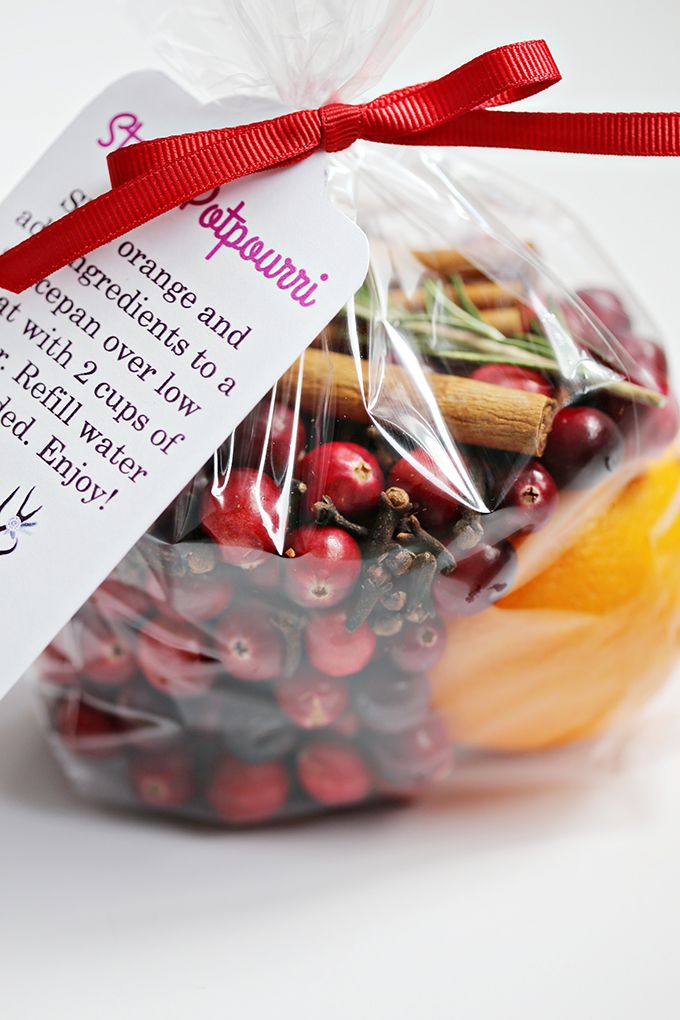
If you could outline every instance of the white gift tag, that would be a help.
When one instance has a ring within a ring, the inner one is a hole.
[[[292,167],[243,179],[168,214],[64,268],[19,296],[0,291],[0,635],[3,657],[0,696],[14,682],[208,458],[361,285],[368,267],[368,242],[360,229],[331,205],[325,194],[325,155],[318,154]],[[0,206],[0,247],[7,249],[108,187],[105,154],[124,144],[165,135],[224,126],[224,110],[202,106],[162,74],[149,72],[122,79],[94,101]]]

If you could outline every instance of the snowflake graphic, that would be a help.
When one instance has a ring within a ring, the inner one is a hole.
[[[18,546],[20,534],[30,534],[30,529],[36,527],[38,522],[31,520],[42,509],[42,505],[28,509],[32,497],[35,491],[33,486],[23,499],[17,510],[10,516],[6,523],[0,526],[0,556],[7,555],[15,551]],[[17,486],[0,504],[0,512],[5,510],[19,494],[21,488]],[[8,537],[12,544],[5,547],[5,541]]]

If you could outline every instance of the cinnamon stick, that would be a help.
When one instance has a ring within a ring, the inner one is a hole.
[[[506,388],[453,375],[432,372],[427,374],[427,384],[453,436],[458,442],[536,456],[543,453],[557,407],[556,402],[539,394]],[[305,354],[301,399],[302,409],[308,413],[318,413],[320,408],[332,407],[337,415],[359,422],[369,421],[353,357],[310,347]],[[400,408],[411,406],[418,400],[418,387],[408,372],[399,366],[387,364],[381,369],[380,388],[382,407],[393,420],[398,419]],[[296,391],[298,366],[297,362],[284,376],[286,390],[292,402]],[[369,365],[362,360],[363,388],[368,391]]]
[[[483,280],[478,282],[470,282],[465,285],[465,290],[468,297],[478,309],[485,309],[516,306],[518,300],[514,294],[503,286],[492,281]],[[451,286],[452,296],[455,301],[455,289]]]
[[[491,308],[479,311],[481,319],[501,332],[506,335],[510,335],[522,332],[522,322],[521,313],[518,307],[510,307],[508,308]]]
[[[449,276],[459,273],[463,275],[468,274],[483,275],[479,269],[459,252],[453,249],[437,249],[425,251],[413,251],[414,256],[427,268],[443,276]]]

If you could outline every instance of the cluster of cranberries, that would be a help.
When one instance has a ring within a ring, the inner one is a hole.
[[[517,540],[547,525],[565,488],[591,486],[614,469],[636,441],[649,450],[667,443],[678,430],[677,408],[671,396],[663,409],[643,408],[596,394],[592,400],[559,411],[544,458],[514,464],[508,481],[508,459],[490,451],[463,451],[478,459],[476,476],[485,499],[500,491],[494,512],[481,517],[455,499],[436,465],[420,449],[398,459],[371,428],[339,420],[300,420],[285,404],[260,404],[236,433],[226,486],[207,483],[208,471],[199,474],[43,655],[40,667],[55,746],[76,779],[87,778],[87,788],[119,800],[243,825],[321,808],[356,805],[376,798],[412,794],[450,774],[453,748],[434,707],[428,676],[455,637],[455,620],[488,609],[510,589],[515,573]],[[667,393],[666,366],[661,349],[625,333],[626,314],[616,296],[593,291],[582,295],[608,326],[616,315],[618,334],[642,369]],[[506,364],[487,364],[473,372],[474,379],[556,396],[554,381],[534,371]]]

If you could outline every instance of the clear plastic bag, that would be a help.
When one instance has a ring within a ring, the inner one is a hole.
[[[443,783],[465,783],[489,759],[502,770],[548,749],[587,742],[627,720],[665,679],[680,649],[680,461],[673,445],[680,424],[664,351],[638,303],[575,221],[554,203],[446,150],[390,148],[361,143],[330,161],[329,194],[367,232],[372,262],[367,283],[158,520],[44,654],[39,663],[45,715],[57,757],[78,788],[97,798],[238,825],[411,796]],[[218,49],[204,54],[190,33],[177,33],[164,3],[164,38],[178,63],[190,51],[214,94],[218,81],[262,95],[266,74],[284,104],[345,98],[374,80],[398,42],[380,26],[415,23],[427,5],[415,2],[382,5],[285,3],[273,6],[215,3],[191,23],[217,41],[216,15],[232,41],[241,76],[234,77]]]

